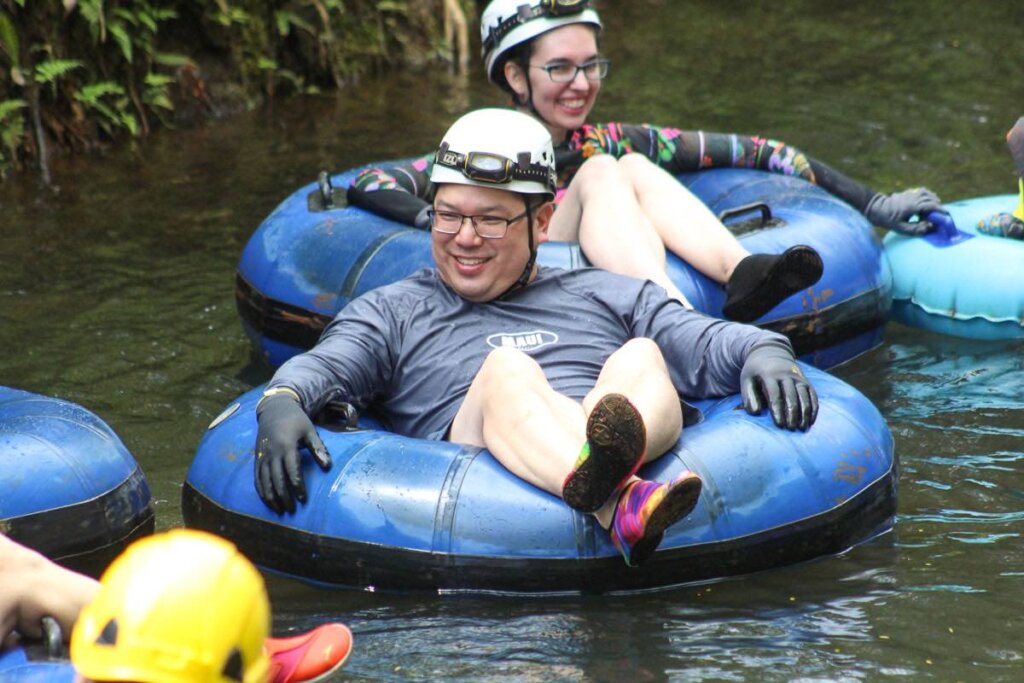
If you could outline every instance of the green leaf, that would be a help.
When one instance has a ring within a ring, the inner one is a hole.
[[[264,56],[260,56],[257,60],[257,67],[261,70],[273,70],[277,69],[278,64],[274,59],[268,58]]]
[[[156,52],[153,57],[153,62],[166,66],[178,67],[193,64],[193,60],[186,55],[175,53]]]
[[[173,111],[175,107],[166,93],[158,90],[151,90],[145,92],[143,96],[143,102],[152,107],[165,109],[169,111]]]
[[[117,43],[120,48],[123,55],[128,63],[133,63],[133,49],[132,40],[130,36],[122,23],[118,22],[111,22],[108,27],[108,31]]]
[[[297,14],[286,10],[282,10],[275,12],[275,18],[277,25],[279,35],[286,37],[289,33],[292,25],[303,30],[312,35],[317,35],[317,28]]]
[[[100,102],[101,98],[107,95],[124,95],[125,91],[121,85],[111,81],[101,81],[103,82],[92,83],[85,86],[75,93],[74,98],[79,101],[88,106],[95,106]]]
[[[229,13],[230,22],[245,25],[251,22],[251,15],[244,9],[236,7],[231,7]]]
[[[131,11],[124,8],[116,8],[113,13],[115,16],[122,19],[133,26],[139,26],[139,17]]]
[[[164,87],[174,82],[175,79],[164,74],[159,74],[151,72],[148,72],[144,78],[144,82],[147,87]]]
[[[107,121],[113,123],[118,123],[118,116],[116,112],[104,103],[98,100],[91,102],[87,103],[91,109],[101,114],[102,118]]]
[[[0,13],[0,50],[7,54],[14,68],[20,67],[20,45],[16,29],[6,13]]]
[[[177,18],[178,14],[176,10],[168,8],[157,8],[151,10],[151,14],[157,22]]]
[[[130,134],[134,137],[138,136],[139,128],[137,120],[133,113],[126,112],[122,112],[119,118],[122,125],[129,130]]]
[[[291,12],[283,11],[276,11],[274,14],[278,34],[281,36],[286,36],[289,34],[291,22],[289,16]]]
[[[35,72],[35,80],[42,84],[50,83],[73,70],[83,66],[82,62],[78,60],[58,59],[48,59],[36,65]]]
[[[90,28],[92,34],[95,41],[99,40],[103,24],[105,23],[103,12],[102,0],[81,0],[78,5],[82,14]]]
[[[150,13],[143,10],[138,13],[138,18],[140,22],[154,34],[157,32],[157,25],[156,21]]]
[[[27,106],[27,103],[21,99],[12,99],[8,100],[0,101],[0,123],[10,114],[15,111],[17,111]]]

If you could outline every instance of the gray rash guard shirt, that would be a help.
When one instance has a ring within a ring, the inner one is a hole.
[[[424,269],[396,283],[375,289],[351,302],[328,325],[314,349],[289,359],[275,374],[268,387],[288,387],[296,390],[307,413],[316,414],[329,400],[346,400],[362,410],[371,405],[384,426],[399,434],[422,438],[444,432],[453,420],[475,376],[488,354],[496,348],[511,347],[529,354],[540,365],[554,390],[579,401],[594,385],[607,358],[631,338],[646,337],[655,341],[665,357],[674,385],[681,397],[701,398],[738,392],[741,367],[751,348],[765,341],[790,345],[783,336],[750,326],[727,322],[685,309],[654,283],[594,269],[564,270],[544,267],[528,286],[493,302],[475,303],[461,298],[442,281],[435,269]]]

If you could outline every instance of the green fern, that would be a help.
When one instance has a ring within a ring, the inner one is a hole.
[[[151,107],[164,109],[170,111],[174,111],[174,106],[168,94],[168,86],[174,82],[174,78],[161,74],[156,74],[151,72],[146,75],[144,80],[145,88],[142,99],[145,104]]]
[[[80,0],[78,7],[81,14],[86,21],[93,39],[96,44],[105,41],[105,32],[106,20],[103,9],[103,0]]]
[[[127,130],[133,137],[138,135],[139,131],[138,120],[131,111],[131,102],[125,94],[125,90],[120,84],[110,81],[103,81],[85,85],[74,95],[75,99],[83,104],[90,110],[99,114],[98,123],[112,138],[121,130]]]
[[[108,29],[110,34],[118,45],[125,60],[129,63],[133,63],[133,46],[131,37],[121,22],[116,21],[110,23]]]
[[[79,60],[51,58],[37,64],[35,68],[35,79],[38,83],[43,84],[51,83],[75,69],[82,67],[83,63]]]
[[[27,103],[21,99],[11,99],[9,100],[0,101],[0,123],[3,123],[7,116],[11,114],[12,112],[17,111],[27,106]]]
[[[24,137],[24,119],[22,115],[13,115],[27,106],[26,101],[19,99],[0,101],[0,177],[5,176],[7,171],[16,166],[18,149],[22,144]]]
[[[123,87],[115,82],[107,81],[103,81],[84,86],[74,95],[75,99],[88,106],[94,106],[104,95],[124,95],[125,91]]]

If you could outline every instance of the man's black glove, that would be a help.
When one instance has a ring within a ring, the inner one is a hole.
[[[283,393],[268,396],[262,399],[257,407],[258,432],[256,445],[255,474],[255,483],[258,494],[267,506],[279,513],[284,511],[295,512],[295,499],[306,503],[306,492],[301,470],[300,446],[306,447],[320,467],[326,472],[331,466],[330,456],[310,419],[296,399]]]
[[[916,188],[887,195],[876,193],[869,202],[864,213],[871,223],[906,235],[922,235],[931,231],[935,226],[922,218],[931,211],[945,212],[938,195],[926,188]],[[913,216],[919,216],[921,220],[914,222],[909,222]]]
[[[758,414],[765,405],[769,408],[776,425],[791,430],[806,430],[814,423],[818,410],[818,398],[816,392],[800,370],[790,349],[782,342],[770,341],[757,344],[748,355],[741,371],[740,382],[744,407],[749,414]]]

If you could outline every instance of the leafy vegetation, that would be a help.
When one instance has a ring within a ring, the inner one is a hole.
[[[465,52],[465,15],[473,0],[96,0],[0,0],[0,178],[34,165],[45,183],[50,181],[49,155],[83,152],[111,142],[147,136],[154,126],[171,125],[254,105],[267,98],[293,93],[310,93],[347,86],[371,70],[412,61],[453,60],[451,24],[463,27],[457,46]],[[218,94],[217,86],[237,83],[233,103]],[[212,83],[206,73],[217,73]]]

